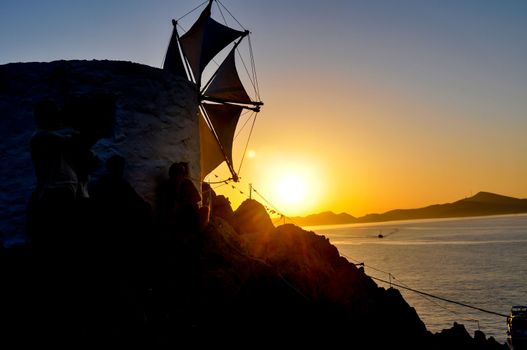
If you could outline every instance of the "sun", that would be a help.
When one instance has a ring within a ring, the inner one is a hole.
[[[321,203],[325,198],[327,185],[325,168],[321,160],[302,154],[285,154],[281,152],[271,152],[266,148],[258,150],[256,161],[250,163],[252,167],[246,176],[251,179],[250,188],[254,188],[256,199],[266,206],[271,214],[286,217],[306,216],[320,211]]]
[[[316,171],[311,167],[291,163],[285,166],[276,168],[278,171],[274,174],[270,193],[271,201],[284,216],[291,216],[306,215],[312,212],[317,205],[320,194],[321,187],[319,183],[318,179],[315,175]]]
[[[278,180],[277,185],[277,196],[280,202],[281,203],[289,206],[301,203],[305,198],[308,191],[306,181],[302,178],[296,175],[287,174]]]

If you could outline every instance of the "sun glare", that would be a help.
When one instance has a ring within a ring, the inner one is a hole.
[[[256,156],[256,151],[252,150],[249,150],[247,153],[247,157],[251,159],[255,158]]]
[[[304,179],[294,175],[285,175],[284,177],[278,180],[277,189],[277,194],[280,202],[288,205],[300,203],[306,196],[307,190],[307,186]]]
[[[274,172],[268,179],[273,179],[270,184],[272,184],[269,188],[269,198],[281,213],[287,216],[308,215],[317,206],[321,191],[321,186],[317,168],[312,165],[305,162],[292,161],[284,163],[280,162],[275,163]]]

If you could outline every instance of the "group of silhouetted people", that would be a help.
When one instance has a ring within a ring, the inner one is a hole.
[[[134,255],[145,255],[140,250],[155,243],[160,234],[165,236],[200,231],[208,223],[210,212],[210,186],[203,185],[203,199],[190,177],[188,162],[175,162],[168,168],[168,177],[158,183],[155,208],[151,207],[124,178],[126,161],[121,155],[113,155],[106,160],[106,172],[95,181],[90,181],[93,172],[101,166],[101,162],[91,148],[100,139],[108,136],[114,115],[106,112],[105,120],[95,116],[92,122],[102,125],[90,125],[86,110],[93,114],[98,113],[93,106],[102,100],[80,100],[82,103],[66,103],[62,109],[53,101],[45,99],[36,104],[34,110],[36,129],[30,141],[31,156],[37,181],[28,205],[28,233],[37,251],[66,253],[76,250],[98,250],[111,260],[117,260],[122,257],[133,261]],[[108,111],[108,100],[102,99]]]
[[[31,157],[36,178],[36,185],[28,204],[28,232],[39,263],[40,275],[44,284],[50,283],[50,289],[41,297],[47,300],[36,304],[50,306],[36,313],[55,314],[52,321],[64,321],[74,313],[87,313],[84,322],[107,322],[97,319],[97,313],[115,309],[115,315],[105,315],[107,319],[118,319],[134,308],[129,305],[122,305],[122,288],[138,294],[134,297],[145,299],[138,295],[147,292],[153,285],[164,294],[168,291],[168,287],[157,284],[152,279],[166,279],[160,265],[165,264],[157,256],[159,251],[175,248],[178,254],[186,254],[190,252],[186,247],[177,247],[178,239],[172,240],[176,244],[163,247],[164,241],[159,237],[178,236],[189,237],[204,228],[208,221],[210,203],[207,199],[211,191],[210,187],[203,187],[204,200],[190,177],[187,162],[175,162],[169,167],[167,177],[158,184],[154,209],[141,197],[124,177],[126,162],[123,156],[113,155],[105,161],[106,171],[92,182],[93,173],[103,165],[91,148],[100,139],[109,135],[108,128],[113,124],[108,119],[109,113],[102,122],[101,131],[87,121],[86,109],[74,104],[66,105],[62,108],[48,98],[36,103],[34,110],[36,129],[30,141]],[[67,304],[80,297],[87,298],[83,310],[72,310]],[[94,118],[93,123],[101,122],[100,116]],[[124,318],[130,320],[137,316],[132,316]]]
[[[96,215],[107,225],[110,232],[125,232],[138,227],[146,230],[147,221],[138,226],[130,222],[139,217],[145,220],[146,213],[150,210],[149,205],[141,198],[124,178],[125,159],[119,155],[111,156],[106,163],[106,173],[95,182],[90,184],[90,175],[101,165],[99,159],[90,148],[109,131],[100,131],[112,123],[105,120],[101,129],[93,126],[86,127],[89,116],[71,116],[77,112],[84,113],[83,108],[74,108],[66,106],[61,110],[54,101],[44,99],[36,104],[34,110],[36,130],[30,141],[31,155],[37,182],[28,206],[29,232],[32,240],[37,243],[53,240],[53,234],[59,240],[76,229],[76,225],[92,220],[85,215]],[[202,197],[189,177],[188,162],[174,162],[168,170],[168,178],[160,183],[157,190],[156,217],[162,229],[192,230],[202,228],[207,221],[209,204],[204,199],[200,208]],[[204,187],[203,191],[205,199],[210,188]],[[100,122],[100,118],[94,118],[94,123]]]

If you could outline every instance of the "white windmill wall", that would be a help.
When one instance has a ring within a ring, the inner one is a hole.
[[[25,211],[29,197],[35,186],[35,179],[29,151],[29,140],[35,128],[33,118],[33,105],[45,96],[62,103],[65,91],[75,94],[104,93],[117,95],[115,129],[114,137],[101,140],[92,148],[103,162],[113,154],[119,154],[125,157],[127,164],[125,175],[140,195],[154,205],[156,184],[159,179],[167,176],[169,166],[175,161],[188,161],[192,179],[199,179],[200,175],[198,124],[197,119],[197,97],[194,85],[163,70],[130,62],[112,61],[58,61],[47,63],[19,63],[0,66],[0,153],[3,163],[0,169],[0,232],[5,246],[24,239],[26,218]]]

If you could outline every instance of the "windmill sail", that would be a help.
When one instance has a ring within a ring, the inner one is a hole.
[[[235,49],[233,48],[230,52],[225,60],[220,67],[210,83],[206,88],[204,95],[205,99],[219,101],[251,104],[252,102],[245,89],[238,75],[235,64]]]
[[[204,103],[203,106],[211,123],[212,126],[216,133],[228,162],[232,163],[232,148],[234,136],[237,124],[242,110],[242,106]]]
[[[169,45],[166,53],[164,62],[163,69],[167,70],[173,73],[173,74],[185,77],[186,76],[184,64],[180,54],[179,46],[178,41],[177,29],[175,21],[172,22],[174,26],[173,31]]]
[[[173,20],[174,28],[163,67],[175,74],[186,77],[185,68],[188,73],[188,78],[196,84],[199,95],[200,112],[198,116],[200,145],[200,163],[202,180],[220,164],[225,161],[232,174],[232,178],[236,181],[238,177],[234,169],[232,156],[233,140],[239,118],[244,108],[258,112],[260,107],[263,103],[259,101],[252,101],[244,87],[236,69],[235,58],[236,49],[249,32],[234,29],[220,23],[211,18],[211,7],[214,0],[210,0],[197,20],[186,33],[179,37],[177,30],[177,22]],[[202,75],[209,62],[231,43],[233,47],[208,82],[202,85]]]
[[[232,29],[219,23],[210,17],[212,1],[211,0],[196,22],[180,39],[180,43],[184,54],[189,62],[193,75],[198,86],[201,80],[201,74],[209,62],[222,50],[229,44],[244,34],[244,32]]]
[[[200,153],[200,180],[202,180],[211,172],[216,168],[225,160],[224,155],[217,141],[210,128],[208,127],[204,118],[199,111],[200,115],[198,119],[199,125],[200,147],[202,151]],[[205,152],[202,150],[206,150]]]

